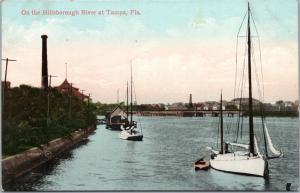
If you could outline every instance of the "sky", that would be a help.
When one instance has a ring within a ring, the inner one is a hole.
[[[248,1],[244,0],[139,0],[26,0],[5,0],[2,4],[2,58],[16,59],[18,61],[9,63],[7,79],[12,82],[12,86],[26,84],[39,87],[41,83],[41,34],[48,34],[48,73],[57,77],[52,79],[52,86],[60,85],[66,77],[65,63],[67,63],[67,79],[77,87],[91,93],[93,100],[105,103],[113,103],[117,101],[117,90],[119,89],[120,101],[125,100],[126,93],[126,83],[130,78],[130,64],[132,64],[135,95],[138,103],[161,103],[188,102],[189,94],[192,93],[194,102],[219,100],[220,93],[222,89],[224,99],[229,100],[235,97],[234,91],[235,85],[241,84],[241,76],[243,69],[246,27],[245,22],[241,25],[247,9]],[[298,87],[297,0],[249,0],[252,14],[255,23],[251,20],[253,36],[253,83],[254,97],[259,99],[258,85],[264,89],[264,102],[274,102],[278,100],[289,100],[294,101],[298,99]],[[54,10],[73,12],[78,11],[79,15],[32,15],[33,10],[37,11],[48,10]],[[83,15],[80,10],[96,11],[96,15]],[[124,12],[128,15],[107,14],[108,10],[118,12]],[[241,26],[240,37],[236,38]],[[4,65],[2,65],[2,80],[3,78]]]

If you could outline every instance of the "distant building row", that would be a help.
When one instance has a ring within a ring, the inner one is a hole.
[[[197,111],[204,110],[219,110],[220,108],[220,103],[215,101],[206,101],[208,102],[188,103],[179,102],[175,103],[166,105],[164,104],[147,104],[141,105],[145,108],[143,109],[152,110],[199,110]],[[277,102],[273,104],[269,103],[263,103],[264,110],[267,111],[298,111],[299,107],[299,102],[298,100],[294,102],[290,101],[277,101]],[[247,110],[248,108],[248,98],[237,98],[230,101],[223,101],[222,109],[225,110],[237,110],[242,109]],[[253,105],[254,109],[260,109],[262,104],[259,100],[253,99]]]

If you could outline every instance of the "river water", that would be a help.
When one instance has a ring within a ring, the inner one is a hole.
[[[85,142],[51,162],[32,172],[4,189],[9,190],[33,190],[44,191],[67,190],[149,190],[201,190],[205,191],[234,190],[284,191],[287,183],[292,183],[292,190],[297,190],[299,185],[299,175],[298,118],[267,118],[267,125],[275,147],[280,149],[285,153],[283,158],[269,160],[269,167],[270,171],[269,178],[253,177],[226,173],[210,169],[206,171],[194,171],[192,162],[205,155],[207,146],[216,147],[218,132],[218,118],[210,117],[185,118],[181,117],[140,117],[135,119],[140,122],[143,130],[144,138],[142,142],[128,141],[119,139],[118,132],[105,129],[105,125],[99,125],[95,133]],[[233,119],[225,117],[225,134],[228,140],[234,136],[234,130],[228,127]],[[244,129],[241,141],[247,141],[247,131]],[[260,142],[260,132],[256,131],[256,136]],[[259,122],[259,118],[255,118],[255,122]],[[248,120],[244,120],[245,128]]]

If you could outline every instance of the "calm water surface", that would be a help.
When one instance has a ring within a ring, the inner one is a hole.
[[[39,169],[35,170],[5,189],[14,190],[37,190],[41,191],[54,190],[261,190],[285,190],[286,183],[292,183],[292,189],[296,190],[299,185],[299,175],[298,118],[268,118],[267,123],[274,145],[284,152],[284,158],[269,160],[270,175],[268,179],[225,173],[211,169],[207,171],[199,171],[195,172],[192,166],[194,161],[206,154],[205,147],[209,146],[216,147],[218,118],[208,117],[187,118],[173,117],[139,117],[144,135],[144,140],[140,142],[127,141],[119,139],[118,132],[105,129],[105,125],[99,125],[95,134],[91,135],[88,141],[80,145],[64,155]],[[234,130],[227,127],[231,124],[231,118],[225,118],[225,134],[229,141],[234,135]],[[244,128],[242,141],[248,141],[247,132]],[[261,138],[260,131],[256,131],[258,142]],[[246,128],[247,121],[245,119],[244,123]],[[257,123],[260,119],[255,119]]]

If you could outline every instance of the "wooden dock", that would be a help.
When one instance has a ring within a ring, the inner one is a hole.
[[[207,110],[191,111],[185,110],[187,111],[147,111],[135,112],[133,113],[142,116],[168,116],[185,117],[202,117],[207,116],[218,117],[220,113],[220,111],[218,110]],[[238,115],[239,113],[239,111],[227,110],[223,110],[223,115],[226,116],[231,117],[235,115]],[[242,115],[243,113],[244,112],[240,112]]]

